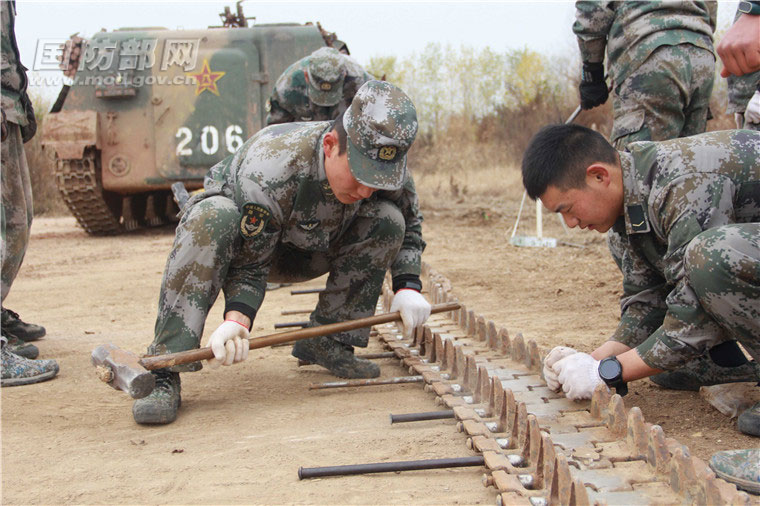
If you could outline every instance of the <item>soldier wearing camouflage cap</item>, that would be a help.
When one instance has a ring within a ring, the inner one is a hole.
[[[760,132],[741,130],[714,132],[662,142],[638,142],[629,144],[626,151],[616,151],[598,132],[576,125],[545,126],[532,140],[522,160],[523,183],[529,196],[540,199],[550,211],[561,213],[568,226],[608,233],[609,248],[623,275],[622,316],[613,337],[589,355],[564,347],[553,348],[544,361],[544,374],[550,389],[562,388],[571,399],[589,398],[597,385],[605,383],[624,395],[627,382],[665,372],[656,382],[667,387],[698,390],[700,386],[760,379],[760,192]],[[760,402],[739,416],[738,430],[760,437]],[[739,342],[754,360],[749,362],[735,343]]]
[[[406,332],[425,322],[431,307],[421,294],[420,271],[422,250],[421,217],[414,183],[406,165],[406,155],[417,134],[417,117],[413,103],[400,89],[386,82],[368,81],[358,92],[349,109],[333,122],[274,125],[258,132],[233,155],[213,167],[204,181],[205,191],[191,199],[184,209],[162,282],[154,340],[147,352],[154,355],[198,348],[208,312],[220,291],[225,295],[225,320],[210,337],[208,344],[214,351],[216,361],[228,366],[247,357],[249,330],[264,297],[266,281],[300,282],[329,273],[326,287],[310,317],[311,325],[321,325],[373,315],[385,273],[390,268],[395,294],[391,309],[401,311]],[[366,347],[370,329],[362,329],[296,342],[292,354],[300,359],[323,366],[339,377],[367,378],[379,376],[379,366],[354,356],[353,346]],[[157,385],[151,395],[134,403],[133,414],[138,423],[169,423],[175,419],[180,402],[179,372],[200,369],[198,363],[155,372]]]
[[[580,88],[581,108],[589,109],[605,103],[608,97],[604,63],[606,48],[608,72],[612,82],[614,122],[610,140],[617,149],[623,149],[628,142],[647,140],[666,140],[705,132],[715,68],[713,41],[718,3],[709,1],[685,1],[679,2],[645,1],[630,2],[593,0],[576,2],[576,20],[573,26],[579,45],[583,66]]]
[[[373,79],[355,60],[333,48],[323,47],[289,66],[276,81],[272,95],[268,103],[267,125],[290,122],[311,121],[321,121],[334,119],[348,108],[358,89],[366,82]]]

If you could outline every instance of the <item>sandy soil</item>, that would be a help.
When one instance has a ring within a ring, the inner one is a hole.
[[[298,368],[287,347],[256,351],[243,366],[183,375],[183,404],[178,421],[165,427],[141,427],[132,422],[131,399],[96,380],[88,355],[96,345],[110,341],[125,349],[141,353],[151,340],[160,278],[173,236],[171,229],[149,230],[114,238],[90,238],[76,226],[73,218],[37,218],[27,259],[6,303],[29,321],[46,325],[49,335],[38,343],[42,358],[57,358],[62,370],[55,380],[35,385],[2,389],[2,502],[8,504],[100,503],[427,504],[492,504],[496,495],[481,485],[479,468],[377,475],[298,481],[297,468],[316,466],[471,455],[451,420],[389,426],[388,414],[439,409],[418,384],[345,391],[308,391],[307,383],[332,379],[317,367]],[[453,204],[425,208],[426,260],[451,279],[457,292],[468,307],[544,346],[567,344],[587,351],[604,341],[616,325],[620,279],[599,235],[575,233],[566,236],[553,217],[546,218],[546,233],[583,246],[548,249],[518,248],[508,245],[508,230],[514,221],[516,201]],[[665,392],[642,380],[633,386],[625,404],[641,406],[648,421],[661,424],[667,434],[688,445],[702,459],[717,449],[756,446],[756,440],[737,434],[733,422],[713,410],[694,393]],[[255,325],[256,335],[271,334],[274,322],[303,319],[279,314],[281,310],[309,307],[317,298],[313,295],[291,296],[287,288],[270,292]],[[384,376],[406,375],[406,371],[387,359],[381,363]],[[216,304],[209,321],[220,321],[222,309]],[[319,279],[305,286],[323,286]]]

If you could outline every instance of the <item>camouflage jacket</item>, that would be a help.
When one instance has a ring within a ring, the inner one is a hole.
[[[31,104],[26,93],[27,85],[26,69],[20,62],[19,52],[15,36],[15,2],[2,1],[1,11],[0,42],[1,47],[0,64],[0,82],[2,89],[0,102],[6,121],[25,127],[29,125],[30,121],[34,122],[34,116]]]
[[[421,255],[425,246],[421,230],[422,217],[413,180],[410,174],[403,187],[396,191],[377,191],[371,197],[352,204],[343,204],[336,199],[326,178],[322,139],[332,126],[331,122],[312,122],[277,125],[263,129],[250,138],[238,152],[212,167],[204,183],[206,194],[221,193],[233,199],[243,213],[253,213],[259,220],[259,229],[254,229],[255,235],[242,233],[243,244],[228,272],[223,289],[227,305],[241,303],[257,311],[262,302],[270,264],[276,249],[282,244],[302,251],[327,252],[357,216],[373,216],[377,199],[386,199],[396,204],[405,218],[406,224],[403,244],[391,266],[392,275],[409,274],[420,275]],[[243,218],[241,229],[247,224]]]
[[[685,280],[683,260],[685,250],[690,241],[704,230],[732,223],[760,222],[760,133],[746,130],[728,130],[661,142],[636,142],[629,145],[626,152],[620,152],[624,190],[624,214],[608,233],[610,250],[623,275],[622,315],[619,325],[611,339],[635,348],[649,366],[664,369],[671,369],[704,352],[722,338],[699,323],[710,319]]]
[[[349,56],[342,55],[346,68],[346,73],[343,89],[343,98],[338,105],[331,107],[322,107],[311,103],[308,96],[308,86],[304,73],[308,66],[309,56],[302,58],[287,68],[275,83],[273,92],[268,104],[267,125],[290,122],[313,121],[322,121],[335,119],[338,115],[346,110],[351,103],[355,94],[364,83],[375,78],[364,70],[358,63]]]
[[[618,84],[647,59],[650,54],[660,46],[688,43],[714,52],[713,39],[717,16],[717,2],[707,1],[594,1],[576,1],[576,20],[572,27],[578,41],[582,62],[603,62],[606,46],[608,69],[614,83]]]

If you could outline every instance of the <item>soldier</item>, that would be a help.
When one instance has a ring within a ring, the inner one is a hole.
[[[556,391],[561,386],[570,399],[588,399],[598,384],[613,385],[622,396],[626,390],[626,382],[677,369],[697,386],[731,382],[760,380],[760,217],[760,133],[746,130],[715,132],[662,142],[640,142],[628,144],[626,151],[616,151],[598,132],[576,125],[547,126],[533,138],[522,160],[523,184],[531,198],[540,198],[547,208],[562,215],[569,226],[607,233],[610,250],[623,275],[622,315],[617,329],[610,339],[589,355],[564,347],[553,348],[544,361],[544,371],[548,386]],[[760,437],[760,402],[740,415],[737,428],[744,433]],[[755,361],[747,361],[733,340],[738,340]],[[759,449],[751,457],[760,458]]]
[[[578,40],[583,66],[580,94],[582,109],[590,109],[606,102],[608,94],[603,60],[606,46],[609,73],[612,80],[614,121],[610,141],[618,149],[623,149],[628,142],[644,140],[665,140],[705,132],[709,101],[713,85],[715,60],[712,35],[715,29],[717,3],[706,1],[661,2],[576,1],[576,22],[572,26]]]
[[[390,311],[400,310],[407,333],[427,320],[431,307],[420,293],[420,257],[425,245],[421,233],[421,218],[413,180],[406,166],[406,154],[416,135],[417,123],[415,106],[401,90],[388,83],[371,80],[359,89],[349,109],[333,122],[276,125],[259,131],[237,152],[212,168],[204,181],[205,191],[187,202],[164,273],[153,342],[147,353],[162,354],[198,348],[207,314],[221,289],[225,295],[225,320],[208,340],[216,361],[228,366],[247,357],[249,329],[263,300],[266,280],[302,282],[329,273],[326,288],[310,318],[313,326],[373,315],[386,269],[391,268],[395,293]],[[336,376],[350,378],[376,378],[380,371],[375,363],[354,357],[353,346],[366,347],[370,329],[362,329],[296,342],[291,353],[296,357],[324,367]],[[149,397],[135,401],[132,414],[139,424],[169,423],[175,419],[180,402],[180,372],[201,369],[198,363],[155,371],[156,387]]]
[[[323,47],[289,66],[276,81],[272,95],[268,103],[267,125],[290,122],[311,121],[321,121],[334,119],[348,108],[358,89],[366,82],[373,79],[355,60],[333,48]]]
[[[2,144],[1,162],[2,194],[2,299],[3,303],[20,268],[28,244],[33,216],[30,176],[23,144],[32,138],[36,130],[36,124],[33,108],[26,92],[27,84],[26,69],[21,65],[15,35],[15,2],[4,1],[1,6],[2,68],[1,76]],[[46,335],[43,327],[23,322],[16,313],[3,307],[2,312],[2,386],[21,385],[50,379],[58,373],[58,364],[53,360],[34,360],[39,354],[37,347],[27,343]]]

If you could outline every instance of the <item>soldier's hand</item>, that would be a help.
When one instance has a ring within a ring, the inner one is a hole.
[[[724,67],[721,72],[722,78],[732,74],[738,76],[753,72],[760,69],[760,24],[760,16],[754,15],[742,14],[725,34],[715,49],[723,63]]]
[[[425,298],[417,291],[413,289],[405,288],[396,292],[391,304],[390,312],[400,311],[404,328],[404,334],[407,338],[411,337],[413,329],[424,324],[431,312],[431,306]]]
[[[548,387],[554,391],[558,391],[561,385],[558,379],[557,373],[553,370],[552,366],[560,360],[572,354],[577,353],[573,348],[561,346],[556,346],[547,355],[544,360],[543,367],[543,375]]]
[[[241,362],[247,358],[249,349],[249,332],[247,327],[241,323],[233,320],[225,320],[212,334],[208,343],[214,354],[214,358],[208,360],[208,364],[213,368],[223,365],[228,366],[234,363]]]
[[[593,108],[606,102],[608,98],[609,92],[604,76],[604,68],[603,63],[583,63],[582,79],[579,86],[581,107],[584,110]]]
[[[595,359],[589,354],[579,352],[568,356],[560,360],[553,365],[553,369],[557,375],[563,390],[568,398],[573,400],[590,399],[596,386],[603,382],[598,373],[599,361]]]
[[[754,93],[754,95],[748,103],[744,115],[746,123],[747,122],[755,124],[760,124],[760,89]]]

